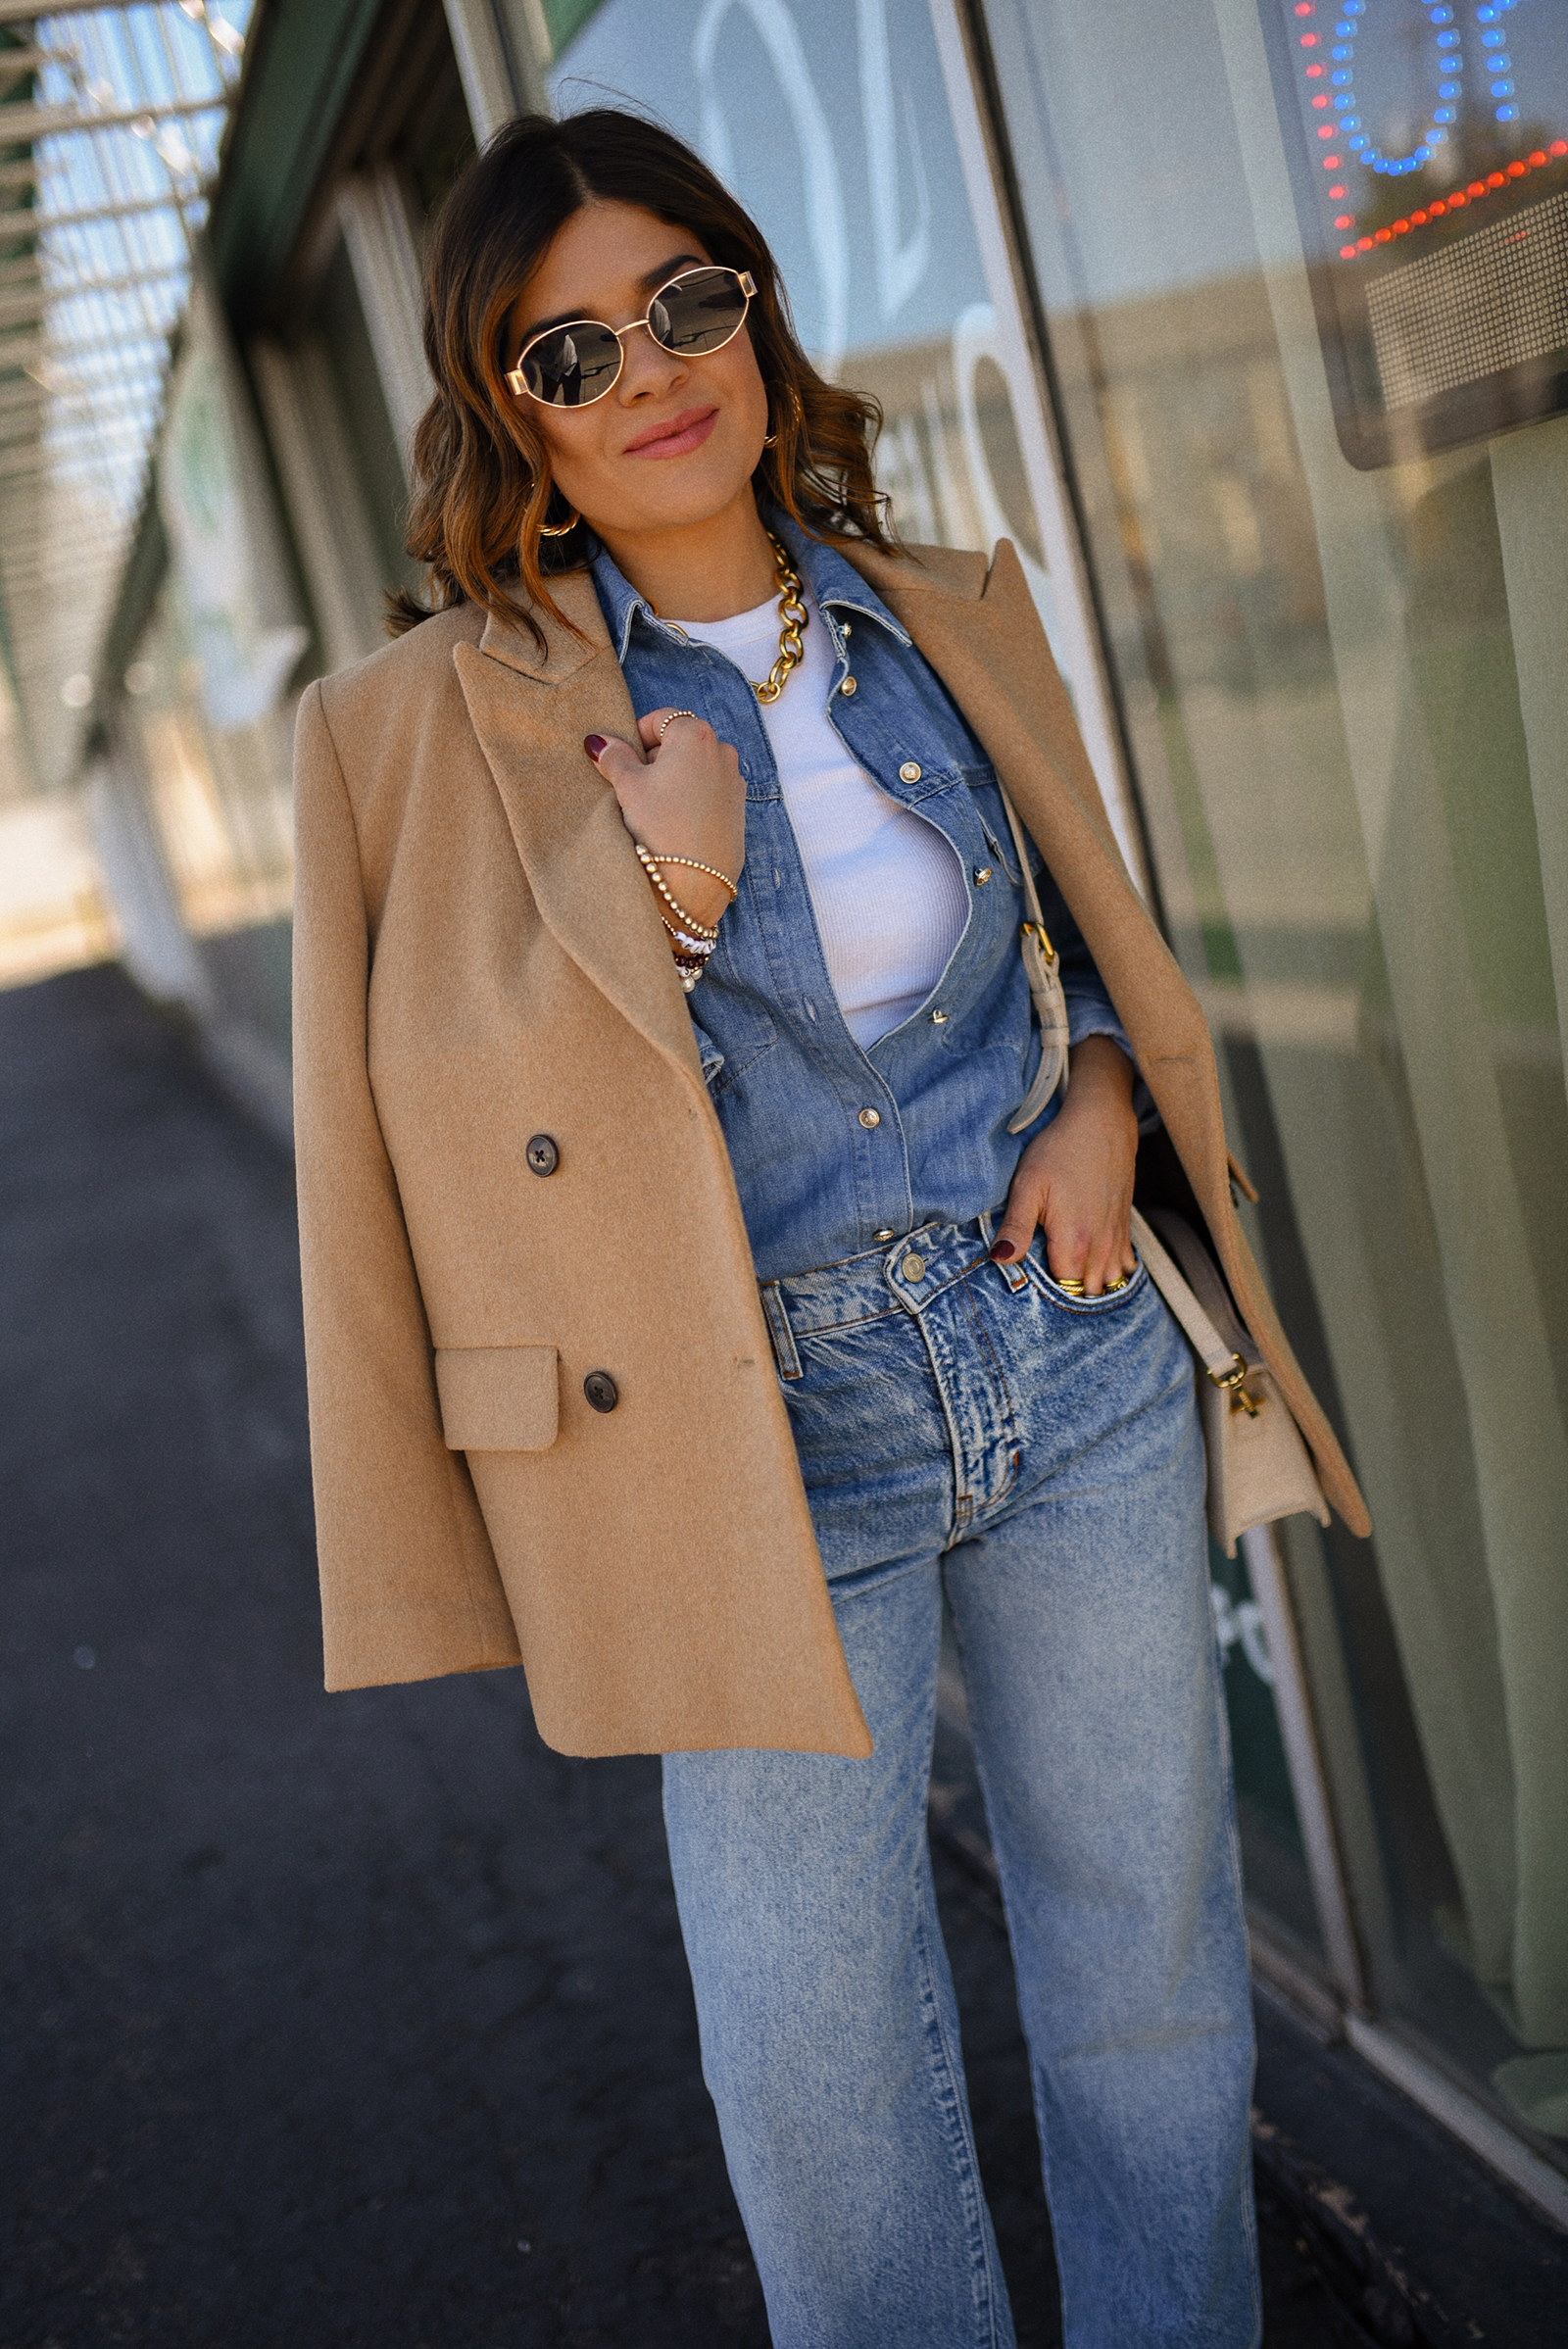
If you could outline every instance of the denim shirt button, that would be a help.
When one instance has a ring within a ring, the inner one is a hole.
[[[848,674],[844,679],[840,688],[841,693],[845,698],[853,697],[858,689],[857,680],[853,674]]]
[[[974,881],[977,886],[984,886],[992,876],[993,868],[988,865],[976,869],[974,873]]]
[[[943,1008],[932,1011],[930,1017],[932,1024],[946,1024],[950,1018],[949,1012]]]
[[[872,1235],[875,1242],[884,1243],[892,1240],[896,1236],[892,1227],[887,1227],[878,1230]]]
[[[900,779],[906,784],[913,784],[921,779],[922,769],[916,761],[906,759],[899,768]]]
[[[858,1121],[863,1128],[873,1129],[879,1126],[881,1121],[880,1113],[875,1107],[865,1106],[858,1113]]]

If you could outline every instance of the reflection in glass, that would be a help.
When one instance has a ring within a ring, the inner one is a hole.
[[[987,16],[1091,546],[1170,932],[1219,1039],[1229,1116],[1264,1203],[1251,1228],[1305,1368],[1338,1420],[1366,1490],[1377,1533],[1371,1546],[1292,1520],[1285,1546],[1350,1893],[1376,2000],[1561,2158],[1568,2042],[1568,1253],[1560,1193],[1568,1141],[1558,1000],[1568,961],[1564,877],[1542,848],[1556,806],[1542,612],[1562,606],[1561,553],[1530,527],[1568,482],[1562,424],[1360,473],[1346,459],[1328,393],[1261,23],[1253,0],[1109,0],[1090,17],[1060,0],[990,0]],[[1116,170],[1104,169],[1105,124],[1115,123]]]

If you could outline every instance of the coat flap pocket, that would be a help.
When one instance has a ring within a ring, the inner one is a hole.
[[[529,1345],[499,1347],[437,1348],[434,1366],[447,1447],[464,1451],[542,1450],[555,1443],[559,1424],[558,1349],[553,1346]]]

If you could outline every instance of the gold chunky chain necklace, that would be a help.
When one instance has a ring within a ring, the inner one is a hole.
[[[789,676],[804,657],[803,631],[808,623],[808,612],[802,593],[802,583],[783,543],[770,532],[766,533],[773,550],[780,592],[779,602],[780,627],[779,652],[764,682],[750,681],[760,703],[770,705],[779,699]]]

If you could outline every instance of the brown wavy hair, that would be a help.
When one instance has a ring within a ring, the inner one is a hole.
[[[437,392],[416,432],[408,552],[427,566],[428,607],[406,591],[388,595],[388,631],[398,635],[437,611],[467,603],[514,615],[533,604],[564,619],[549,591],[549,576],[583,564],[587,531],[541,541],[541,525],[566,516],[550,480],[547,452],[522,400],[506,387],[506,320],[520,291],[564,222],[594,200],[640,206],[674,228],[694,232],[717,264],[750,272],[758,289],[746,322],[768,396],[774,446],[764,450],[753,480],[759,497],[830,544],[866,539],[886,549],[893,543],[870,464],[882,414],[875,400],[828,383],[814,370],[798,341],[773,258],[756,223],[696,154],[662,127],[629,113],[598,108],[561,120],[524,115],[500,131],[453,186],[433,226],[427,253],[424,346]]]

